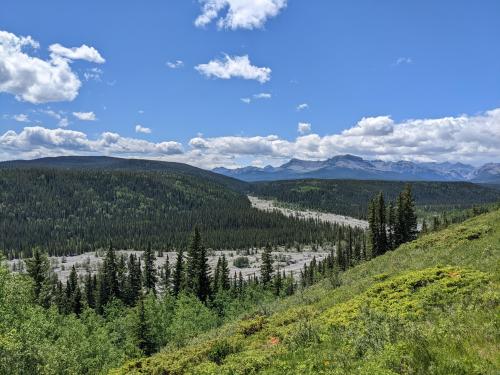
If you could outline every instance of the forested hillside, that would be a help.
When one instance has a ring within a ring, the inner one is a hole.
[[[288,181],[260,182],[251,184],[252,193],[261,197],[271,199],[305,208],[335,213],[360,218],[367,218],[368,201],[379,192],[383,192],[387,200],[394,200],[398,194],[408,182],[388,181],[333,180],[290,180]],[[491,203],[500,201],[500,191],[489,187],[465,182],[410,182],[413,192],[417,207],[421,210],[434,211],[438,212],[447,210],[469,208],[475,205]]]
[[[144,250],[149,243],[155,249],[177,248],[186,245],[193,226],[198,226],[204,234],[206,246],[216,248],[234,248],[270,244],[314,243],[333,239],[334,231],[331,225],[289,218],[277,213],[266,213],[252,208],[245,195],[222,184],[218,181],[182,171],[157,172],[87,169],[5,168],[0,170],[0,248],[9,256],[19,255],[22,250],[27,257],[31,252],[32,248],[38,246],[52,254],[73,254],[100,248],[107,248],[111,243],[117,248]]]
[[[282,301],[250,312],[242,320],[227,324],[180,347],[170,346],[157,355],[128,363],[112,374],[254,374],[492,374],[498,374],[500,367],[499,355],[500,339],[498,335],[499,313],[500,211],[496,210],[441,231],[429,234],[376,258],[358,265],[337,277],[335,273],[318,284]]]

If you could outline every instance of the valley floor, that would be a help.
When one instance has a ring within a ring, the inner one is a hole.
[[[313,219],[324,222],[333,223],[366,229],[368,228],[368,222],[366,221],[347,216],[311,210],[303,210],[285,207],[278,202],[264,199],[253,196],[248,196],[249,199],[253,207],[263,211],[271,212],[276,210],[289,217],[299,217],[305,219]]]

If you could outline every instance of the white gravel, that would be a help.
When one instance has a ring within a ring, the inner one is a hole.
[[[254,196],[248,196],[252,206],[260,210],[267,211],[278,211],[289,217],[298,217],[306,219],[315,219],[321,221],[346,225],[353,227],[359,227],[366,230],[368,227],[368,222],[363,220],[358,219],[347,216],[339,215],[332,213],[328,213],[310,210],[302,210],[286,208],[279,205],[279,203],[275,201],[262,199]]]

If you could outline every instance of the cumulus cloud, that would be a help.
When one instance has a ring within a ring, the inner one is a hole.
[[[184,66],[184,62],[180,60],[175,60],[177,61],[168,61],[166,64],[166,66],[172,69],[176,69]]]
[[[10,130],[0,136],[0,157],[4,159],[11,159],[15,157],[29,158],[33,157],[74,154],[104,154],[149,156],[153,157],[179,154],[183,152],[181,143],[170,141],[155,143],[139,139],[123,137],[117,133],[107,132],[102,133],[97,139],[89,139],[85,133],[61,128],[51,129],[39,126],[26,127],[18,133]]]
[[[95,121],[96,119],[94,112],[90,111],[92,112],[73,112],[73,116],[82,121]]]
[[[248,80],[255,80],[261,83],[264,83],[270,80],[271,76],[271,69],[267,67],[259,67],[252,65],[248,56],[248,55],[232,57],[226,54],[223,60],[217,59],[211,61],[206,64],[201,64],[196,66],[195,69],[206,77],[210,77],[222,79],[240,78]]]
[[[293,157],[305,159],[325,159],[335,155],[348,153],[374,159],[393,160],[438,161],[458,161],[476,164],[500,160],[500,108],[473,116],[466,115],[433,119],[414,119],[396,122],[387,116],[371,117],[364,118],[352,127],[338,134],[321,136],[317,134],[302,135],[293,140],[286,140],[275,135],[247,137],[240,136],[208,138],[196,137],[189,142],[192,148],[202,151],[204,155],[213,154],[226,155],[234,158],[251,156],[266,161],[278,160],[282,161]]]
[[[100,54],[94,47],[90,47],[84,44],[79,47],[68,48],[56,43],[49,46],[49,51],[54,55],[69,59],[70,60],[83,60],[99,64],[105,63],[105,60]]]
[[[150,128],[144,127],[143,126],[138,124],[138,125],[135,126],[135,129],[136,133],[150,134],[153,131]]]
[[[327,135],[309,134],[302,134],[294,139],[285,139],[277,135],[237,136],[205,137],[200,134],[190,140],[186,152],[180,143],[172,141],[155,143],[133,138],[128,138],[112,132],[103,133],[95,139],[90,139],[85,133],[64,129],[47,129],[39,126],[25,127],[20,133],[10,130],[0,136],[0,158],[5,159],[21,158],[74,154],[98,154],[130,156],[182,162],[208,168],[222,165],[231,166],[247,165],[256,159],[262,164],[278,165],[293,157],[312,160],[324,159],[340,154],[355,154],[369,159],[431,161],[458,161],[478,165],[488,162],[498,162],[500,158],[500,108],[471,116],[465,115],[431,119],[412,119],[401,121],[395,121],[388,116],[368,117],[363,118],[352,127],[339,133]]]
[[[304,103],[300,104],[296,107],[297,111],[301,111],[309,108],[309,105],[307,103]]]
[[[0,31],[0,92],[5,92],[14,95],[17,100],[29,102],[35,104],[60,101],[71,101],[75,99],[81,86],[81,82],[76,74],[71,68],[70,63],[75,59],[82,59],[94,62],[105,62],[96,49],[84,45],[73,49],[64,47],[58,44],[50,46],[51,51],[50,59],[46,60],[27,54],[26,49],[38,49],[40,44],[29,37],[20,36],[4,31]]]
[[[240,98],[240,99],[243,103],[247,104],[251,103],[251,98],[245,97],[247,98]]]
[[[309,123],[305,123],[301,122],[298,124],[297,131],[301,134],[305,134],[310,132],[311,130],[311,124]]]
[[[202,7],[202,13],[195,19],[195,25],[199,27],[203,27],[216,20],[218,28],[223,28],[235,30],[240,28],[247,29],[261,28],[269,18],[277,16],[287,5],[287,0],[200,0]]]

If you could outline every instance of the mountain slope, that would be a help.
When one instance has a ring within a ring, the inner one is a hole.
[[[338,214],[362,218],[366,217],[367,203],[375,195],[382,190],[387,200],[394,200],[406,183],[398,181],[372,181],[350,180],[290,180],[286,181],[256,182],[250,185],[253,194],[268,199],[275,199],[281,202],[299,206],[301,208],[332,212]],[[500,201],[500,190],[467,182],[430,182],[418,181],[411,183],[417,207],[427,211],[440,211],[467,208],[476,205],[496,202]]]
[[[495,211],[421,238],[373,260],[362,264],[342,274],[340,287],[332,288],[328,280],[286,300],[274,307],[272,313],[251,313],[244,320],[225,326],[181,349],[170,348],[152,357],[129,363],[113,374],[187,373],[198,374],[245,374],[254,373],[277,374],[281,373],[296,374],[448,374],[453,373],[496,374],[500,369],[500,338],[494,332],[499,323],[500,251],[500,211]]]
[[[316,239],[331,239],[333,235],[332,226],[286,217],[276,213],[265,213],[253,208],[245,195],[228,187],[227,178],[221,183],[211,177],[212,173],[193,169],[196,173],[180,171],[107,170],[100,168],[39,168],[10,166],[0,170],[0,249],[9,256],[28,255],[36,245],[54,254],[61,255],[77,254],[101,248],[106,248],[112,243],[116,248],[144,250],[149,244],[155,249],[177,248],[186,246],[194,226],[198,226],[203,233],[206,245],[213,248],[239,248],[269,243],[288,244],[310,242]],[[203,173],[210,174],[207,179]]]
[[[112,374],[249,374],[254,373],[277,374],[496,374],[500,369],[500,337],[495,333],[500,322],[498,290],[500,286],[500,211],[497,210],[439,232],[428,235],[373,260],[357,266],[341,275],[341,286],[334,289],[328,279],[319,284],[266,309],[249,314],[243,319],[194,340],[184,348],[168,348],[152,357],[130,362]]]
[[[491,163],[477,169],[472,166],[460,163],[420,163],[405,161],[389,162],[378,160],[366,160],[360,157],[352,155],[341,155],[322,161],[312,161],[293,159],[278,167],[268,166],[264,168],[248,167],[235,169],[217,168],[212,171],[246,181],[270,181],[287,179],[302,179],[311,178],[334,179],[391,180],[416,181],[420,180],[433,181],[466,181],[500,183],[500,164]]]

